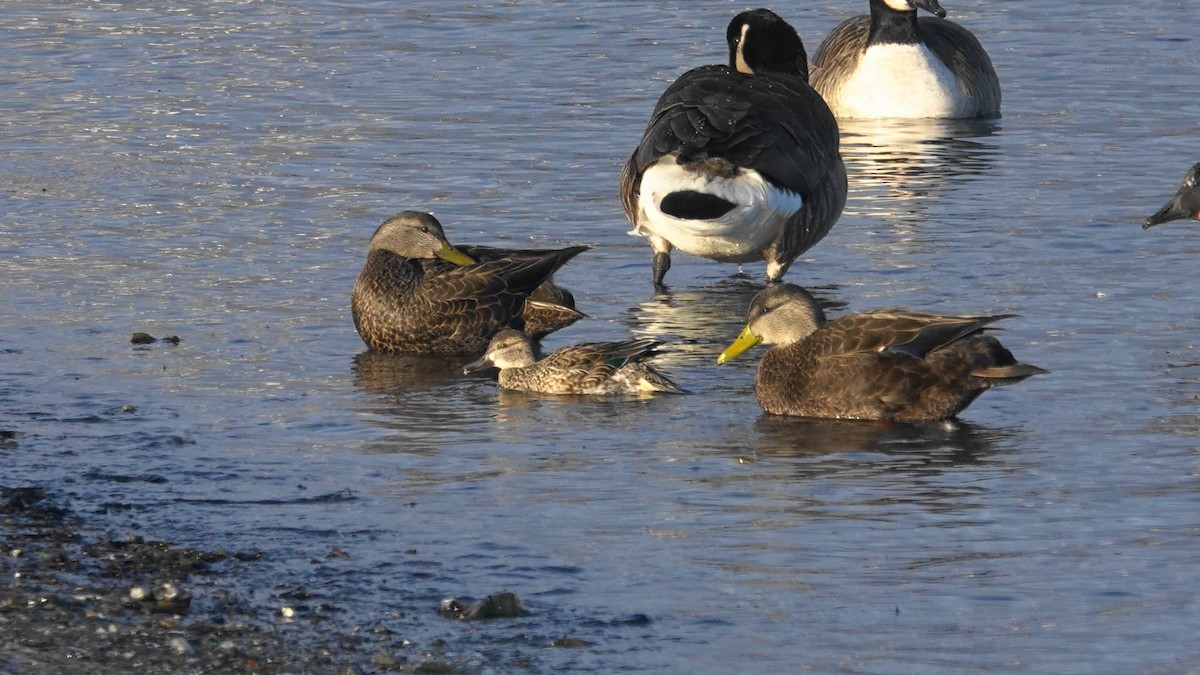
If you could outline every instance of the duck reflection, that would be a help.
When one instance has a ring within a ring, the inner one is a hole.
[[[681,291],[659,292],[649,299],[632,306],[623,313],[621,320],[634,335],[655,338],[667,344],[655,358],[655,363],[665,365],[714,365],[716,357],[739,331],[744,323],[747,310],[753,298],[765,285],[743,274],[718,281],[713,285]],[[847,304],[832,297],[837,286],[807,287],[824,310],[843,309]],[[687,383],[680,383],[687,390]]]
[[[363,389],[375,393],[399,393],[416,388],[432,388],[462,378],[462,367],[473,359],[469,356],[459,357],[441,357],[413,354],[387,354],[368,350],[353,358],[352,365],[356,384]]]
[[[997,146],[988,140],[1000,127],[996,120],[880,120],[839,120],[842,136],[841,151],[847,166],[851,195],[844,215],[866,215],[903,221],[925,220],[929,202],[955,184],[972,180],[989,170],[998,151]]]
[[[797,418],[764,415],[756,422],[760,438],[758,455],[782,457],[822,455],[838,453],[871,453],[913,458],[921,467],[935,463],[942,466],[972,464],[996,452],[997,447],[1013,436],[1013,431],[983,427],[956,420],[923,424],[890,424],[864,421]]]

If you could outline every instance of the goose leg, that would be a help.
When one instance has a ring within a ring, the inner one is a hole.
[[[665,275],[671,266],[670,253],[672,246],[668,240],[655,236],[650,236],[650,242],[654,252],[653,261],[653,283],[657,286],[662,286]]]

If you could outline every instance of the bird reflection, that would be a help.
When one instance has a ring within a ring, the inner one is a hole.
[[[1011,431],[984,427],[956,420],[924,424],[890,424],[864,421],[797,418],[764,415],[757,421],[757,430],[761,436],[757,454],[776,457],[821,455],[836,453],[873,453],[917,458],[924,465],[936,456],[939,464],[957,465],[974,463],[996,452],[997,445],[1014,435]]]
[[[745,320],[747,310],[753,297],[764,288],[763,284],[746,276],[740,275],[718,281],[713,285],[676,292],[659,292],[649,299],[632,306],[624,312],[621,319],[633,334],[662,340],[668,344],[655,359],[655,363],[669,365],[689,364],[711,366],[720,352],[739,332]],[[807,287],[825,310],[844,308],[847,304],[830,297],[836,286]]]
[[[845,213],[909,219],[928,210],[926,202],[945,192],[947,187],[973,179],[989,170],[998,151],[996,145],[988,140],[1000,127],[996,120],[882,120],[839,120],[842,136],[841,151],[846,164],[852,193]]]
[[[356,376],[356,384],[365,390],[376,393],[397,393],[415,388],[431,388],[462,378],[462,367],[472,359],[468,357],[438,357],[427,355],[405,354],[391,354],[369,351],[360,354],[353,359],[352,368]]]

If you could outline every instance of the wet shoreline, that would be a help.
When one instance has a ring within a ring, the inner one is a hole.
[[[306,605],[303,588],[279,594],[279,605],[266,606],[247,585],[261,552],[201,551],[141,537],[112,534],[106,522],[81,518],[60,494],[38,487],[0,488],[0,526],[5,543],[0,553],[0,570],[6,580],[0,594],[0,670],[23,674],[72,672],[84,669],[93,673],[164,672],[190,673],[219,672],[453,673],[473,671],[442,639],[422,649],[385,625],[326,621],[324,615],[345,610],[329,604]],[[444,621],[432,607],[429,621]]]

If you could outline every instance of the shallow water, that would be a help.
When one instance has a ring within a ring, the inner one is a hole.
[[[391,624],[419,651],[443,637],[479,669],[892,672],[917,670],[1108,671],[1199,669],[1196,545],[1200,527],[1200,372],[1196,224],[1139,229],[1197,157],[1195,6],[1190,3],[946,3],[989,49],[1004,86],[1004,118],[994,123],[844,125],[851,198],[835,230],[791,269],[788,279],[811,288],[837,313],[898,304],[948,313],[1015,312],[1002,337],[1017,356],[1052,373],[982,396],[956,426],[896,427],[773,419],[761,414],[752,394],[753,354],[716,369],[714,357],[736,334],[763,272],[676,255],[669,298],[652,293],[649,246],[626,233],[615,181],[662,87],[689,66],[722,60],[724,23],[743,6],[727,3],[440,3],[436,11],[383,2],[172,2],[149,5],[97,2],[64,7],[13,0],[0,6],[0,186],[0,428],[18,433],[1,451],[4,485],[49,484],[120,527],[186,544],[263,551],[259,600],[282,605],[295,586],[346,609],[346,621]],[[349,319],[348,295],[372,230],[388,214],[408,207],[435,211],[453,241],[506,245],[593,244],[558,275],[591,318],[547,339],[546,346],[644,333],[672,342],[660,362],[691,394],[612,402],[499,393],[491,381],[459,377],[456,364],[366,355]],[[480,596],[504,588],[518,592],[531,613],[521,620],[466,625],[439,619],[432,610],[444,595]],[[810,48],[859,2],[780,7]],[[180,336],[180,344],[129,345],[132,331]],[[591,641],[585,649],[548,648],[562,634]]]

